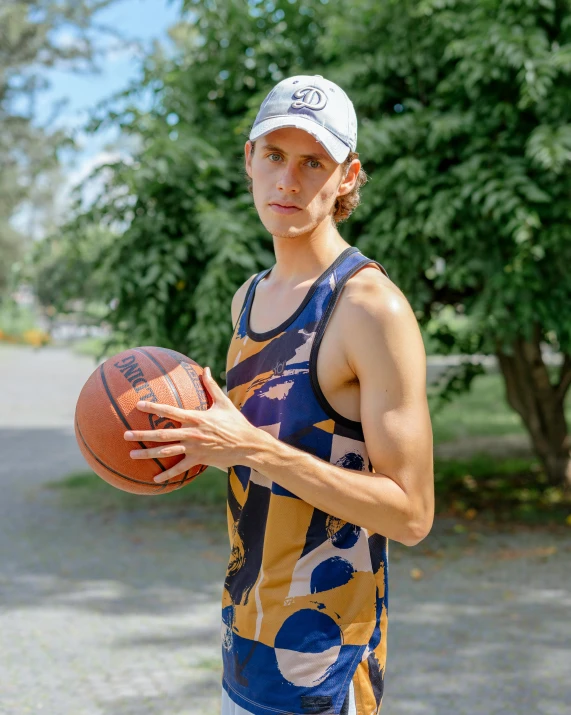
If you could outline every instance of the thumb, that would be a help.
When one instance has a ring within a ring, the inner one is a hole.
[[[205,386],[213,400],[213,402],[219,402],[228,399],[226,395],[220,386],[216,382],[212,376],[211,371],[209,367],[205,367],[203,373],[203,381]]]

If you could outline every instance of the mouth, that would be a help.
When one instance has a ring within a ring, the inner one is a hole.
[[[284,214],[292,214],[302,210],[301,208],[290,204],[270,203],[269,205],[271,209],[277,213]]]

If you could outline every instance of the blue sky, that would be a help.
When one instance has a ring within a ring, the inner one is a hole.
[[[179,19],[181,0],[118,0],[95,17],[99,24],[111,26],[121,33],[127,42],[119,44],[108,36],[101,36],[100,41],[104,46],[112,45],[99,61],[100,73],[79,74],[61,69],[45,70],[45,77],[50,81],[50,88],[41,95],[36,108],[36,120],[42,124],[46,121],[56,101],[66,98],[67,104],[51,127],[65,127],[74,133],[81,150],[72,156],[62,155],[67,181],[63,193],[67,193],[69,187],[85,176],[98,162],[108,158],[107,146],[117,139],[117,130],[101,131],[94,135],[85,135],[80,128],[86,122],[89,113],[100,101],[125,88],[130,81],[138,77],[142,53],[127,41],[138,41],[148,50],[155,39],[165,44],[169,42],[167,29]],[[74,39],[69,34],[68,41]]]
[[[130,80],[137,77],[140,63],[140,54],[134,48],[111,48],[107,55],[100,58],[99,63],[102,70],[100,74],[78,74],[62,69],[45,70],[44,76],[52,83],[50,89],[42,93],[37,109],[37,119],[43,122],[49,115],[49,110],[55,100],[66,98],[70,101],[56,125],[76,126],[84,121],[87,115],[86,111],[102,99],[127,86]],[[123,34],[127,40],[137,40],[143,43],[149,50],[154,39],[168,44],[167,28],[176,22],[179,16],[181,1],[176,0],[118,0],[112,6],[101,12],[95,18],[98,23],[111,26]]]
[[[65,211],[71,187],[83,179],[97,165],[116,155],[117,151],[109,148],[119,135],[116,129],[101,131],[94,135],[87,135],[80,130],[87,119],[89,110],[95,107],[97,103],[127,86],[131,80],[138,77],[142,53],[132,45],[123,43],[118,46],[116,41],[107,36],[91,33],[92,37],[99,37],[97,44],[108,49],[99,59],[100,73],[79,74],[62,68],[43,69],[43,75],[50,83],[50,88],[39,95],[34,114],[36,124],[45,124],[52,112],[55,102],[65,98],[68,102],[57,118],[49,125],[51,129],[63,127],[73,133],[80,147],[78,152],[61,154],[66,183],[60,187],[56,201],[57,213],[60,217]],[[149,51],[155,39],[168,46],[167,29],[179,19],[182,0],[117,0],[113,5],[94,16],[97,23],[115,28],[129,41],[139,41]],[[12,222],[18,227],[34,225],[33,233],[37,239],[42,236],[41,221],[29,221],[34,208],[30,206],[23,206]],[[74,42],[74,36],[67,30],[63,29],[56,37],[58,43]]]

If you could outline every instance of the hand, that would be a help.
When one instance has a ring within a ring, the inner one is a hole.
[[[214,380],[207,366],[202,375],[203,384],[212,398],[213,403],[208,410],[185,410],[168,405],[145,402],[137,402],[137,408],[143,412],[150,413],[169,418],[181,423],[181,428],[125,432],[124,436],[125,440],[149,442],[167,442],[172,444],[146,449],[131,450],[130,454],[133,459],[146,459],[184,454],[184,458],[173,467],[155,477],[154,482],[163,482],[185,472],[198,464],[213,466],[225,471],[231,466],[241,463],[241,459],[254,448],[259,430],[244,417]]]

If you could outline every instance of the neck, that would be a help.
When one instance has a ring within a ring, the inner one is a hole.
[[[350,246],[342,237],[333,222],[329,218],[310,233],[291,238],[273,236],[274,250],[276,259],[276,263],[271,272],[269,279],[273,284],[285,286],[294,286],[307,281],[313,281],[331,265],[340,253]]]

